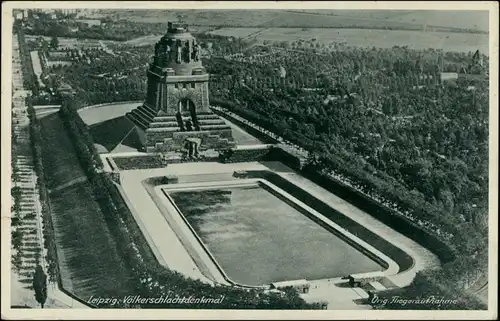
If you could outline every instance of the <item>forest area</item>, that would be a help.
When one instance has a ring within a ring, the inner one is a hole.
[[[324,50],[314,45],[306,46],[292,42],[291,47],[273,46],[255,54],[234,55],[224,58],[208,59],[204,64],[214,80],[210,84],[211,101],[279,135],[289,141],[308,150],[317,169],[350,183],[377,199],[390,205],[425,229],[430,231],[456,250],[458,259],[444,266],[441,272],[428,274],[432,280],[455,289],[465,290],[468,280],[487,272],[488,210],[488,141],[489,85],[486,73],[489,58],[480,54],[448,52],[433,49],[418,51],[405,48],[379,49],[350,48],[342,50]],[[457,72],[457,81],[442,81],[440,72]],[[255,46],[248,50],[259,50]]]

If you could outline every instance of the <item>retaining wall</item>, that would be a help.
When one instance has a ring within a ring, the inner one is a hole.
[[[399,265],[401,273],[414,267],[414,259],[408,254],[384,239],[331,207],[322,201],[318,199],[298,186],[270,171],[247,171],[248,177],[263,178],[276,185],[326,217],[355,235],[359,235],[368,243],[385,254]]]
[[[455,259],[455,255],[453,249],[435,236],[431,234],[408,219],[372,199],[351,187],[348,186],[315,171],[306,168],[300,172],[305,177],[324,188],[330,192],[340,197],[362,210],[368,213],[373,217],[430,250],[438,256],[439,260],[445,263]]]
[[[121,101],[119,102],[115,102],[105,103],[93,105],[86,106],[78,109],[78,112],[89,109],[96,108],[113,105],[130,104],[134,103],[141,104],[144,102],[142,101]]]

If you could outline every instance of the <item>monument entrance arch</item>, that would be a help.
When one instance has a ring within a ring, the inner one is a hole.
[[[195,138],[200,152],[210,149],[217,150],[226,150],[235,146],[230,126],[222,119],[211,111],[209,107],[208,90],[209,76],[202,64],[201,57],[201,46],[193,36],[187,31],[187,26],[169,23],[167,32],[155,46],[155,52],[148,70],[147,97],[143,104],[126,115],[136,126],[140,133],[141,141],[146,152],[180,152],[184,150],[186,139],[190,141]]]

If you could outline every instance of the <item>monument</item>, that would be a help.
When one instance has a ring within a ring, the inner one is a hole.
[[[155,46],[154,56],[147,73],[147,97],[143,105],[127,113],[127,117],[136,125],[141,142],[146,152],[151,153],[176,154],[183,153],[192,159],[202,155],[204,151],[217,151],[230,149],[235,146],[230,126],[221,118],[209,109],[208,86],[209,77],[200,59],[201,51],[200,43],[188,32],[186,25],[168,23],[168,31]]]

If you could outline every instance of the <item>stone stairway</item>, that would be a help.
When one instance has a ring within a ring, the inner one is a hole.
[[[228,125],[227,125],[225,121],[217,115],[213,113],[203,113],[197,115],[198,122],[200,127],[200,130],[204,131],[223,130],[229,130],[232,128]]]
[[[165,152],[175,150],[179,151],[184,149],[185,140],[189,137],[195,137],[201,139],[201,143],[199,147],[200,153],[209,149],[226,149],[234,147],[234,141],[227,138],[222,137],[218,134],[212,134],[208,132],[179,132],[174,134],[172,138],[165,138],[160,142],[157,141],[154,145],[154,150],[158,152]]]
[[[126,116],[129,119],[136,125],[140,128],[144,130],[147,129],[154,120],[156,113],[150,108],[144,105],[142,105],[137,108],[127,113]]]
[[[146,105],[142,105],[126,114],[126,117],[145,133],[145,138],[144,142],[147,152],[154,152],[179,151],[183,150],[186,139],[191,138],[198,138],[202,141],[199,147],[200,151],[211,149],[227,149],[235,146],[231,133],[231,127],[221,118],[217,115],[211,112],[205,112],[194,115],[182,115],[180,120],[178,115],[164,115],[158,116],[156,111]],[[192,131],[187,131],[185,127],[189,122],[193,125]]]

